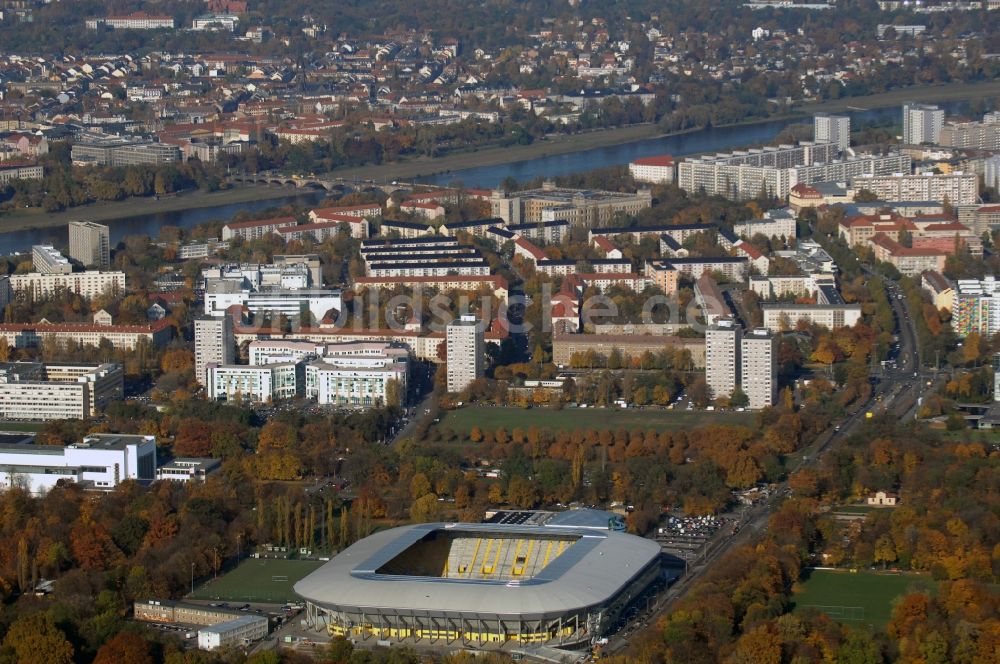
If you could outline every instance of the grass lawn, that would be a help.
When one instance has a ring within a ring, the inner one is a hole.
[[[869,513],[879,508],[865,505],[840,505],[842,506],[837,506],[831,509],[831,513],[835,514],[839,513],[842,514],[856,514],[861,515]]]
[[[532,426],[554,430],[598,429],[625,429],[684,430],[712,424],[753,426],[754,413],[722,412],[615,409],[573,409],[554,410],[547,408],[499,408],[480,406],[469,406],[448,412],[443,417],[440,426],[448,426],[457,433],[464,434],[477,425],[484,430],[494,430],[503,426],[509,431],[516,427],[526,429]]]
[[[893,599],[915,589],[925,589],[936,593],[936,583],[928,577],[909,574],[895,574],[860,571],[853,573],[849,571],[806,570],[800,583],[803,589],[792,597],[796,612],[811,607],[821,611],[838,621],[855,624],[869,624],[882,629],[891,616]]]
[[[292,588],[296,582],[325,563],[321,561],[315,561],[260,559],[251,558],[243,562],[235,569],[217,579],[207,581],[196,589],[191,597],[195,599],[215,599],[229,601],[284,603],[299,600]]]
[[[6,431],[11,432],[19,432],[33,433],[39,431],[42,427],[44,423],[42,422],[0,422],[0,432]]]

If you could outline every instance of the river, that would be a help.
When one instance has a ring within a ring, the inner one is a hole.
[[[810,118],[795,118],[706,129],[652,139],[625,143],[578,152],[549,156],[497,165],[467,169],[420,178],[420,183],[446,185],[457,181],[470,188],[496,188],[506,177],[513,177],[519,181],[528,181],[540,177],[562,176],[584,171],[625,164],[642,157],[669,154],[676,157],[711,152],[724,152],[750,145],[767,143],[790,124],[810,123]],[[866,123],[900,119],[901,111],[898,107],[850,112],[854,128]],[[943,108],[950,109],[948,104],[939,104]]]
[[[788,125],[809,122],[807,117],[708,129],[553,156],[547,156],[497,165],[467,169],[420,178],[420,183],[445,185],[460,181],[465,187],[482,188],[495,188],[508,176],[524,182],[543,176],[558,176],[628,163],[636,158],[664,154],[680,156],[709,152],[723,152],[749,145],[769,142]],[[110,228],[112,247],[127,235],[144,234],[156,238],[160,227],[169,225],[187,229],[208,221],[229,219],[240,211],[255,211],[295,203],[306,205],[318,203],[324,196],[323,192],[290,193],[287,197],[171,212],[129,216],[105,222]],[[27,250],[34,244],[51,243],[58,247],[67,245],[68,239],[66,226],[0,233],[0,255]],[[899,107],[850,112],[854,128],[866,123],[898,120],[901,112]],[[951,114],[958,110],[962,103],[941,103],[941,107]]]

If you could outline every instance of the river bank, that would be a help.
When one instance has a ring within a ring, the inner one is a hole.
[[[13,232],[41,228],[48,228],[66,225],[71,221],[85,221],[104,222],[140,215],[177,212],[288,197],[295,191],[287,187],[239,187],[213,192],[192,191],[157,199],[150,197],[132,198],[122,201],[100,202],[52,213],[47,213],[37,209],[16,212],[0,216],[0,233]]]
[[[395,163],[339,169],[331,174],[338,177],[379,181],[430,179],[446,185],[452,178],[462,180],[462,171],[486,169],[535,160],[552,161],[552,156],[569,159],[569,155],[676,137],[692,136],[706,130],[696,128],[668,133],[661,132],[655,124],[642,124],[570,135],[553,135],[529,145],[489,148],[452,154],[435,158],[417,158]],[[45,213],[38,210],[20,211],[0,217],[0,234],[64,226],[73,219],[106,222],[143,215],[171,213],[245,203],[255,203],[295,195],[296,190],[286,187],[250,186],[209,193],[193,192],[161,199],[140,198],[119,202],[97,203],[56,213]],[[1000,80],[974,84],[954,84],[911,88],[861,97],[855,97],[801,106],[779,116],[750,120],[713,129],[751,127],[804,119],[817,112],[847,112],[891,108],[911,99],[921,102],[952,102],[1000,96]],[[466,186],[497,186],[496,178],[486,178],[489,182],[466,182]],[[576,171],[593,169],[583,161],[572,164]],[[679,156],[690,153],[691,145],[687,151],[672,152]],[[764,135],[759,140],[769,140]]]
[[[383,181],[415,179],[431,175],[558,155],[646,140],[686,135],[703,129],[694,128],[667,133],[660,131],[654,123],[599,130],[566,136],[555,135],[529,145],[485,149],[451,154],[441,157],[408,160],[390,164],[363,166],[338,170],[333,174],[350,179],[370,179]],[[870,110],[899,106],[910,100],[926,103],[963,101],[1000,96],[1000,80],[973,84],[958,83],[939,86],[921,86],[865,96],[826,101],[794,107],[787,113],[718,126],[718,128],[735,127],[786,120],[804,119],[816,113],[830,113],[857,110]]]

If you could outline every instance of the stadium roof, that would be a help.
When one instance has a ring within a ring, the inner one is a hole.
[[[453,615],[514,616],[530,619],[598,605],[609,600],[660,556],[660,546],[653,541],[619,532],[518,525],[429,523],[405,526],[377,533],[354,544],[319,569],[295,584],[294,591],[307,600],[330,609],[364,608],[385,613],[436,613]],[[575,539],[565,552],[529,578],[518,581],[381,574],[376,571],[435,530],[479,536],[499,535],[509,537]]]

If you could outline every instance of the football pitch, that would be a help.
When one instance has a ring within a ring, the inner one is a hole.
[[[260,559],[251,558],[243,562],[235,569],[216,579],[212,579],[197,587],[191,598],[196,599],[252,602],[283,603],[299,601],[292,588],[296,582],[324,564],[322,561],[315,561]]]
[[[853,624],[869,624],[882,629],[891,617],[894,599],[909,592],[921,590],[936,593],[936,583],[928,577],[909,574],[893,574],[862,571],[806,570],[800,583],[802,591],[792,596],[796,611],[811,609],[821,611],[837,621]]]

